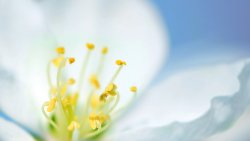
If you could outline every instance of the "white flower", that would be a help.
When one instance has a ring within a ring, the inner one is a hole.
[[[76,61],[81,60],[81,48],[86,41],[96,42],[99,47],[104,43],[110,47],[112,60],[117,58],[127,59],[128,66],[120,75],[116,82],[123,98],[126,100],[132,96],[125,93],[129,85],[138,85],[139,89],[144,95],[139,97],[137,102],[130,107],[122,116],[112,123],[113,127],[106,130],[99,140],[124,140],[145,141],[161,140],[178,141],[225,140],[228,134],[234,133],[234,138],[240,137],[247,127],[241,127],[242,123],[246,123],[245,116],[241,117],[234,128],[233,123],[242,115],[249,103],[249,91],[250,65],[243,61],[231,64],[225,64],[194,70],[190,70],[174,75],[152,88],[146,87],[152,79],[161,65],[167,44],[155,14],[146,1],[119,0],[115,1],[111,0],[103,2],[99,1],[62,1],[57,4],[52,4],[48,1],[40,1],[36,3],[27,0],[19,1],[1,1],[1,17],[4,21],[1,27],[1,37],[0,44],[9,48],[1,47],[0,86],[1,86],[0,103],[1,116],[0,121],[0,140],[33,140],[40,137],[49,140],[51,131],[45,130],[48,124],[38,117],[42,117],[40,107],[48,99],[47,95],[49,88],[47,84],[46,70],[47,60],[51,59],[52,55],[48,54],[53,47],[60,45],[65,45],[69,55],[76,55]],[[78,128],[77,118],[66,127],[74,130]],[[96,118],[92,118],[96,124],[90,128],[98,128],[103,126],[95,122]],[[108,70],[104,76],[116,68],[105,66]],[[214,134],[224,131],[229,128],[225,133],[209,138]],[[72,66],[73,70],[70,74],[74,74],[79,68]],[[78,132],[73,132],[72,140],[77,138]],[[113,64],[111,60],[107,60],[107,64]],[[136,91],[134,86],[131,91]],[[99,61],[93,60],[94,64]],[[96,80],[92,78],[95,85]],[[44,27],[47,23],[48,27]]]
[[[108,44],[111,56],[108,56],[106,62],[109,66],[105,68],[104,76],[110,78],[115,70],[114,59],[120,58],[126,60],[130,67],[127,67],[126,71],[122,71],[116,83],[119,87],[120,93],[124,93],[120,101],[126,102],[131,96],[128,87],[135,84],[142,90],[148,85],[153,78],[163,62],[167,50],[168,44],[167,38],[162,28],[161,23],[156,14],[148,2],[136,1],[120,1],[105,3],[98,1],[72,1],[68,3],[61,2],[59,8],[48,1],[34,1],[24,0],[22,1],[1,1],[1,6],[5,7],[1,11],[1,17],[4,22],[1,28],[1,60],[1,88],[2,86],[0,107],[1,111],[4,115],[8,115],[7,119],[11,118],[15,123],[36,135],[41,136],[41,129],[48,125],[41,122],[44,118],[40,109],[43,102],[48,101],[48,91],[46,69],[47,63],[52,57],[51,50],[59,45],[64,45],[67,49],[67,55],[76,56],[76,60],[81,60],[84,53],[83,46],[87,41],[96,43],[97,48]],[[91,63],[96,64],[99,57],[92,57]],[[79,74],[73,72],[81,70],[76,67],[71,74]],[[59,13],[51,12],[57,9]],[[110,79],[103,78],[104,82]],[[156,55],[152,58],[152,52]],[[68,7],[63,7],[65,3]],[[93,65],[89,65],[91,70]],[[95,9],[100,10],[102,11],[95,11]],[[78,76],[71,76],[75,78]]]

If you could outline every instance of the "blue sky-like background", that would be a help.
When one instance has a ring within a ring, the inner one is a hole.
[[[249,12],[250,0],[190,0],[186,1],[180,0],[151,0],[160,13],[164,22],[168,28],[168,32],[170,37],[171,46],[170,51],[170,55],[166,61],[165,65],[162,71],[165,75],[167,75],[180,70],[197,66],[225,62],[231,62],[239,59],[246,58],[250,55],[250,48],[249,44],[250,32],[250,16]]]

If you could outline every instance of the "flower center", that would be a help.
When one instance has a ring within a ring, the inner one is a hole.
[[[49,86],[50,87],[49,94],[50,100],[44,103],[42,107],[42,111],[49,123],[49,130],[55,139],[62,140],[77,140],[81,139],[94,138],[99,135],[106,131],[112,122],[114,115],[118,113],[121,109],[117,109],[120,98],[120,95],[118,91],[118,86],[114,83],[120,72],[126,64],[126,61],[118,60],[115,62],[118,67],[108,84],[104,88],[103,92],[99,92],[102,86],[99,80],[104,66],[104,62],[108,51],[107,47],[102,48],[101,52],[101,56],[97,69],[93,74],[89,76],[88,80],[90,88],[90,93],[89,91],[85,99],[83,99],[82,89],[87,67],[90,60],[91,53],[95,49],[95,45],[91,43],[86,43],[87,52],[84,59],[82,65],[78,79],[70,78],[72,77],[67,78],[63,72],[66,67],[72,64],[76,61],[74,57],[66,57],[64,52],[66,52],[64,47],[60,47],[56,48],[57,56],[48,63],[47,74]],[[137,91],[137,87],[133,86],[129,89],[135,95]],[[54,77],[56,80],[55,84],[51,81]],[[54,76],[52,69],[57,70]],[[77,84],[77,87],[72,87]],[[130,103],[131,101],[127,102]]]

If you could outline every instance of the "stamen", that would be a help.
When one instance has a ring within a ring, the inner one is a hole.
[[[64,108],[68,108],[71,104],[71,100],[69,99],[72,99],[68,96],[67,96],[63,98],[62,99],[62,104]]]
[[[64,58],[60,63],[57,73],[57,84],[58,92],[57,97],[58,95],[58,100],[62,99],[61,98],[61,94],[59,93],[60,91],[58,90],[61,90],[61,85],[60,85],[62,73],[62,69],[66,61]]]
[[[120,66],[125,65],[127,65],[125,61],[119,60],[118,61],[117,59],[116,64]]]
[[[79,95],[83,87],[84,79],[91,53],[94,49],[95,45],[91,43],[86,43],[87,52],[84,58],[83,63],[81,68],[76,91],[72,91],[74,87],[68,89],[70,85],[76,84],[76,80],[74,78],[70,78],[65,80],[63,74],[63,70],[66,65],[66,63],[71,64],[75,63],[75,58],[71,57],[64,57],[65,51],[64,47],[60,47],[56,48],[57,57],[52,60],[48,63],[47,72],[48,81],[50,89],[50,100],[42,105],[42,111],[44,115],[48,121],[55,129],[56,136],[61,140],[79,140],[83,137],[84,138],[91,138],[96,136],[100,134],[106,130],[110,126],[111,122],[110,116],[114,114],[114,110],[117,111],[118,104],[120,100],[120,96],[119,94],[117,85],[115,83],[116,79],[126,62],[121,60],[116,60],[117,69],[101,95],[97,94],[98,90],[101,86],[99,79],[101,77],[101,73],[103,69],[105,58],[109,48],[105,47],[101,48],[101,53],[100,60],[98,64],[97,69],[94,74],[90,76],[89,81],[92,87],[87,95],[85,103],[77,103]],[[51,66],[54,65],[57,69],[56,80],[56,84],[52,84],[51,73]],[[131,92],[136,93],[137,91],[137,87],[133,86],[130,89]],[[79,116],[81,120],[74,119],[75,116]],[[51,118],[48,112],[53,112]],[[55,118],[56,120],[52,119]]]
[[[50,72],[51,67],[49,66],[51,66],[51,62],[49,62],[47,66],[47,76],[49,87],[52,87],[52,82]]]
[[[67,90],[67,84],[61,84],[63,85],[59,88],[62,89],[60,91],[60,95],[63,96],[66,94]]]
[[[131,86],[130,89],[130,91],[134,93],[132,97],[127,103],[128,104],[126,104],[117,110],[116,111],[114,114],[117,114],[121,111],[125,109],[123,108],[130,106],[136,97],[137,91],[137,87],[135,86]]]
[[[92,43],[87,43],[86,46],[89,50],[93,50],[95,47],[96,46]]]
[[[52,112],[54,110],[56,103],[56,98],[52,98],[48,104],[47,112]]]
[[[75,58],[71,57],[70,59],[69,57],[69,63],[72,64],[75,62]]]
[[[119,102],[120,98],[120,96],[118,92],[116,96],[115,103],[114,104],[108,112],[108,114],[112,113],[113,111],[117,106]]]
[[[136,93],[137,91],[137,87],[136,86],[132,86],[130,89],[130,91]]]
[[[102,50],[102,54],[104,55],[108,53],[108,48],[107,47],[103,47]]]
[[[94,75],[91,75],[89,80],[92,85],[93,85],[95,89],[100,89],[100,84],[96,75],[92,74]]]
[[[91,98],[91,101],[90,105],[91,103],[91,108],[94,109],[98,109],[102,104],[102,102],[100,100],[98,95],[97,94],[93,94]]]
[[[56,47],[56,52],[59,54],[64,54],[65,52],[65,51],[64,47],[58,47],[57,49]]]
[[[79,95],[80,94],[76,93],[72,95],[71,98],[71,104],[74,106],[76,106]]]
[[[63,60],[65,60],[63,59],[65,58],[60,56],[52,60],[52,62],[55,66],[56,67],[58,68]],[[63,68],[65,65],[65,61],[62,65]]]
[[[110,123],[107,123],[105,126],[93,132],[86,134],[83,136],[85,139],[89,139],[94,137],[100,134],[106,130],[110,125]]]
[[[50,93],[51,95],[49,96],[55,96],[57,93],[57,88],[53,86],[50,88]]]
[[[108,48],[107,47],[103,47],[101,53],[102,51],[102,54],[100,58],[99,63],[96,74],[98,76],[100,76],[101,72],[102,72],[105,60],[105,57],[108,52]]]
[[[109,84],[114,82],[118,75],[122,69],[125,64],[126,66],[126,62],[121,60],[117,60],[116,63],[119,67],[118,68],[114,75],[113,76]]]
[[[42,106],[42,110],[43,114],[49,122],[53,127],[58,129],[58,127],[56,123],[49,117],[45,111],[45,107],[47,107],[49,103],[47,102],[45,102]]]
[[[58,92],[56,96],[57,96],[58,104],[60,113],[64,116],[62,118],[64,119],[61,121],[67,121],[67,117],[63,108],[61,97],[62,95],[60,90],[62,90],[60,85],[62,73],[63,65],[64,65],[66,61],[67,60],[63,59],[59,66],[57,74],[57,85],[58,91],[56,92]]]
[[[76,129],[79,129],[80,128],[80,124],[78,122],[74,121],[72,121],[68,127],[67,129],[70,131],[72,131]]]
[[[84,59],[80,74],[79,79],[78,88],[78,92],[81,93],[82,85],[83,85],[83,81],[86,70],[87,65],[89,61],[91,50],[95,49],[94,48],[94,44],[88,43],[87,42],[86,46],[88,49],[88,51]]]
[[[68,84],[71,85],[75,84],[75,79],[74,78],[70,78],[68,81]]]
[[[72,134],[72,141],[79,141],[79,133],[78,129],[75,129]]]
[[[96,129],[97,128],[97,124],[96,121],[97,123],[96,118],[97,115],[93,113],[91,113],[89,117],[89,120],[90,126],[92,129]]]
[[[116,96],[118,92],[117,91],[117,87],[114,83],[110,83],[106,88],[105,91],[106,93],[112,96]]]
[[[89,122],[90,126],[93,130],[98,129],[100,129],[103,123],[107,121],[109,118],[110,117],[102,113],[99,114],[91,113],[89,117]]]
[[[106,102],[108,95],[109,94],[105,92],[103,93],[102,93],[100,97],[100,101],[105,102]]]

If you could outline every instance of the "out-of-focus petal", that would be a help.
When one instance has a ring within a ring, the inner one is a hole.
[[[0,6],[0,21],[1,19],[0,28],[0,60],[1,68],[4,68],[11,72],[18,81],[24,85],[29,95],[36,95],[40,101],[43,101],[45,96],[47,99],[47,95],[48,89],[46,83],[46,68],[47,62],[51,56],[50,52],[48,52],[49,48],[54,47],[56,43],[52,39],[50,33],[49,35],[47,30],[43,15],[38,6],[31,0],[22,0],[18,1],[12,0],[2,0]],[[40,106],[42,103],[34,103]],[[31,99],[34,97],[30,96],[28,97]]]
[[[205,141],[249,141],[250,137],[249,133],[250,129],[250,113],[249,109],[244,113],[245,114],[241,116],[229,129],[224,132],[219,133],[209,138],[204,140]]]
[[[231,65],[224,65],[213,68],[208,68],[197,71],[193,71],[179,75],[183,77],[173,76],[177,78],[173,80],[169,79],[169,83],[165,83],[164,87],[159,87],[153,90],[150,98],[151,102],[142,101],[138,106],[142,106],[140,110],[136,109],[134,114],[128,119],[125,117],[123,124],[131,125],[132,129],[127,126],[124,128],[120,127],[120,134],[115,137],[125,140],[132,136],[135,141],[145,140],[150,141],[156,140],[163,141],[167,140],[176,141],[199,141],[218,132],[228,129],[242,114],[249,104],[250,88],[250,64],[245,65],[245,61]],[[240,83],[237,80],[237,75],[238,76]],[[135,119],[139,118],[139,120],[133,120],[133,117]],[[137,124],[140,120],[140,124]]]
[[[12,119],[29,129],[35,131],[33,132],[38,132],[39,130],[39,121],[37,116],[39,115],[40,109],[39,111],[33,106],[34,104],[31,99],[27,92],[27,88],[16,78],[14,74],[10,72],[10,71],[0,67],[0,92],[1,90],[0,97],[0,112],[2,112],[7,115]]]
[[[18,141],[16,140],[21,141],[35,141],[35,139],[30,135],[22,129],[14,124],[5,120],[5,119],[0,118],[0,140],[3,141]]]

